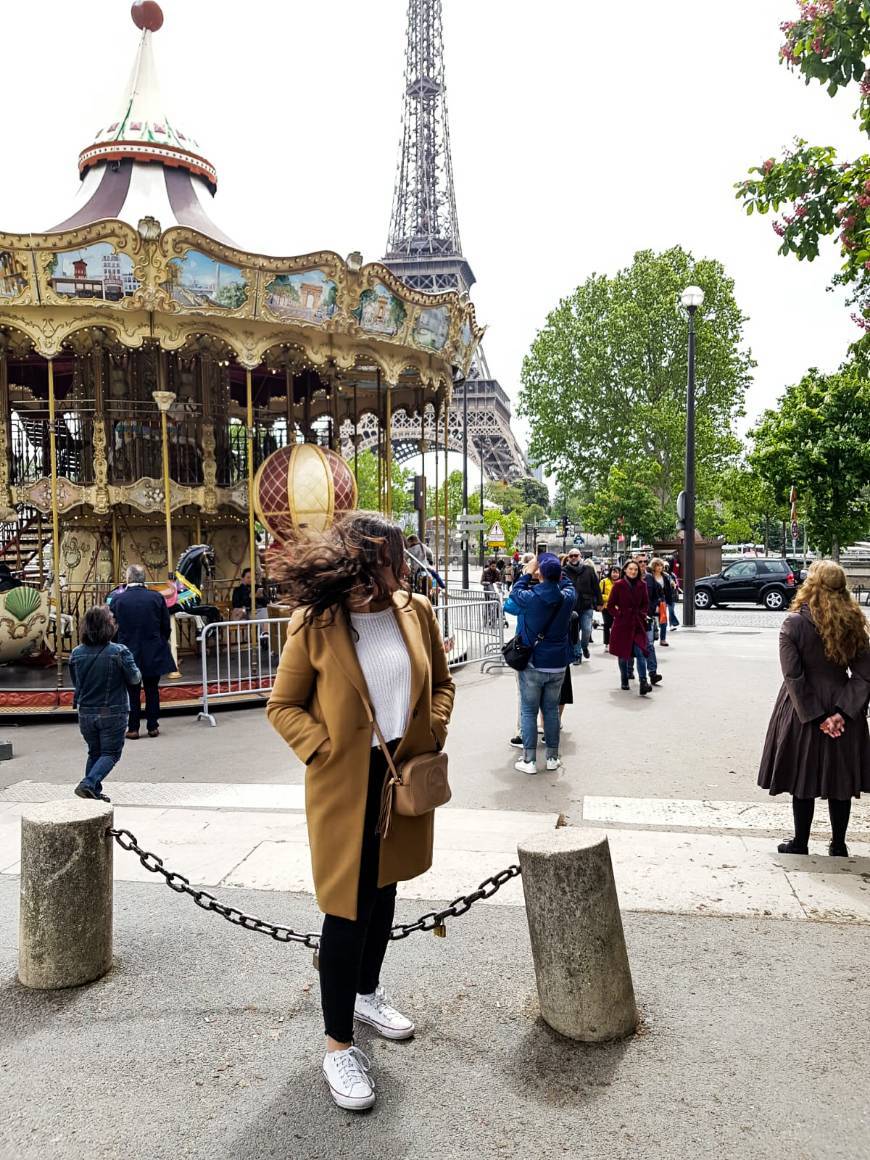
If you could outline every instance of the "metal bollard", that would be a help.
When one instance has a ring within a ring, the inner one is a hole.
[[[21,859],[18,980],[25,986],[38,989],[55,989],[83,985],[102,977],[112,966],[112,890],[113,842],[106,832],[113,824],[113,808],[105,803],[72,797],[68,800],[28,806],[21,819]]]
[[[518,847],[542,1018],[561,1035],[587,1043],[623,1038],[635,1031],[638,1018],[607,837],[603,831],[574,827],[568,827],[531,836]]]

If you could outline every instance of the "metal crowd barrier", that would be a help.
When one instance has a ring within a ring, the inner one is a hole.
[[[468,600],[464,598],[456,599],[451,591],[446,602],[441,599],[434,609],[445,641],[449,667],[454,668],[470,663],[480,662],[481,672],[503,665],[502,648],[505,642],[504,630],[505,620],[502,601],[493,593],[489,599]]]
[[[197,719],[214,726],[218,723],[210,710],[211,702],[248,693],[266,695],[270,694],[290,620],[282,617],[239,621],[222,621],[206,626],[201,635],[202,705]]]
[[[200,647],[202,691],[202,704],[197,718],[213,726],[217,723],[211,707],[214,702],[246,694],[269,696],[289,625],[289,618],[263,618],[252,620],[215,622],[202,630]],[[503,665],[501,650],[505,642],[505,620],[502,602],[495,593],[484,599],[481,593],[468,593],[457,600],[451,592],[445,602],[441,592],[435,610],[444,638],[450,668],[480,662],[482,672]],[[466,599],[471,595],[477,596],[476,600]]]

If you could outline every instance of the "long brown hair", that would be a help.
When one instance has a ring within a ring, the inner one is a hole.
[[[793,612],[806,606],[822,641],[826,655],[833,663],[845,666],[850,664],[858,654],[868,647],[870,636],[866,619],[848,590],[845,571],[837,563],[819,559],[811,565],[806,579],[799,589],[791,605]]]
[[[339,519],[328,532],[305,539],[288,546],[284,554],[273,562],[271,570],[274,579],[286,585],[286,602],[294,608],[305,607],[304,623],[332,624],[339,610],[345,610],[350,596],[364,604],[389,600],[392,593],[384,584],[381,572],[384,567],[389,569],[399,588],[406,589],[410,598],[404,554],[404,536],[399,526],[376,512],[355,511]]]

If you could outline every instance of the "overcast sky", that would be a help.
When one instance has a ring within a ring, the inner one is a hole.
[[[812,266],[778,256],[769,218],[746,218],[733,196],[733,183],[797,134],[856,153],[866,148],[850,117],[853,94],[834,100],[778,65],[779,23],[797,10],[790,0],[443,0],[446,65],[457,199],[463,248],[479,280],[473,291],[479,320],[489,325],[485,346],[491,371],[516,398],[523,356],[552,306],[592,272],[615,273],[640,248],[682,244],[697,255],[718,258],[733,278],[758,368],[747,403],[751,418],[812,365],[833,370],[858,333],[840,296],[824,292],[837,261],[832,250]],[[195,138],[218,168],[220,184],[212,216],[240,245],[275,256],[326,248],[376,259],[384,253],[399,141],[406,0],[303,2],[299,0],[162,0],[166,21],[154,44],[169,119]],[[0,230],[40,230],[66,216],[77,187],[76,155],[116,113],[138,43],[126,0],[33,0],[3,4],[3,179],[0,185]]]

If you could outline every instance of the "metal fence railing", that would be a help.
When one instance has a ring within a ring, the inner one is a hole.
[[[214,702],[244,694],[267,696],[271,691],[290,620],[284,617],[237,621],[222,621],[209,625],[202,630],[200,647],[202,688],[202,703],[197,718],[213,726],[217,723],[210,709]]]
[[[494,593],[488,598],[480,600],[481,593],[469,593],[478,596],[476,600],[467,600],[463,594],[458,597],[451,591],[446,602],[441,601],[436,606],[436,615],[444,638],[449,667],[454,668],[470,663],[480,662],[481,672],[503,665],[502,648],[505,642],[505,619],[502,602]]]

